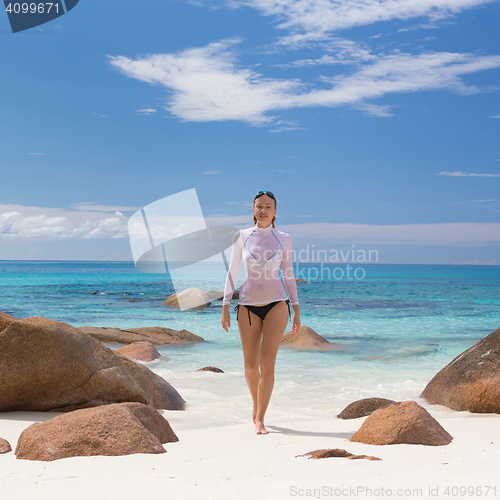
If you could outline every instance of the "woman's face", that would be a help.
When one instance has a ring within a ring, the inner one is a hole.
[[[254,215],[257,220],[257,225],[260,227],[267,227],[272,224],[272,220],[276,213],[276,205],[273,199],[266,195],[262,195],[254,201],[253,207]]]

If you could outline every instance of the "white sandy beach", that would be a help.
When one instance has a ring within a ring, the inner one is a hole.
[[[499,465],[500,415],[481,415],[436,408],[437,412],[430,411],[454,438],[450,445],[437,447],[414,445],[375,446],[349,442],[350,437],[361,425],[364,419],[342,420],[335,418],[321,420],[303,419],[270,421],[266,424],[271,432],[268,436],[255,436],[252,423],[232,423],[218,416],[195,411],[161,411],[179,437],[179,442],[164,445],[167,453],[159,455],[133,455],[118,457],[80,457],[48,462],[17,460],[13,452],[0,456],[0,490],[4,499],[135,499],[139,498],[218,499],[243,498],[247,499],[416,497],[425,498],[493,498],[500,495]],[[15,448],[19,434],[33,422],[46,420],[57,414],[16,412],[0,414],[0,435]],[[380,457],[382,461],[354,460],[335,458],[316,460],[294,457],[321,448],[341,448],[353,453]]]

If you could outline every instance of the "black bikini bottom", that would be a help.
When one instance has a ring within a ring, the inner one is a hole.
[[[269,311],[281,301],[276,301],[263,306],[258,306],[246,305],[242,304],[246,308],[248,312],[249,323],[251,326],[251,322],[250,311],[256,315],[264,322],[265,317]],[[237,313],[237,321],[238,318],[240,303],[234,309]],[[290,300],[286,300],[287,305],[288,307],[289,315],[290,317]]]

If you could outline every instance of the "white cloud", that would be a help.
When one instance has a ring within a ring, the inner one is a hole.
[[[25,206],[0,204],[0,238],[34,238],[47,240],[67,239],[112,238],[122,238],[128,236],[127,220],[120,211],[115,211],[113,216],[104,216],[98,212],[71,211],[55,208],[23,207]]]
[[[47,153],[27,153],[30,155],[38,156],[42,156],[46,154]]]
[[[496,178],[500,177],[500,173],[496,173],[492,174],[488,173],[470,173],[459,171],[455,171],[453,172],[441,172],[434,175],[437,175],[442,176],[463,177],[491,177]]]
[[[388,225],[341,223],[336,224],[326,223],[316,223],[289,225],[280,225],[279,229],[288,233],[292,236],[295,245],[314,244],[319,249],[319,245],[324,247],[341,243],[381,245],[420,245],[462,247],[473,247],[500,244],[500,223],[471,223],[444,223]]]
[[[277,120],[274,124],[277,128],[270,130],[270,132],[277,133],[286,131],[303,130],[305,129],[301,127],[300,128],[298,121],[294,120]]]
[[[473,247],[500,244],[500,223],[474,223],[447,223],[390,225],[339,223],[314,223],[279,225],[279,229],[291,234],[296,245],[314,244],[324,248],[342,243],[393,245],[420,245],[466,247]],[[0,240],[28,238],[32,240],[46,240],[53,241],[65,239],[115,239],[128,237],[128,229],[127,218],[118,210],[113,215],[96,212],[73,211],[56,208],[24,207],[26,206],[0,204]],[[237,216],[218,214],[206,217],[206,224],[211,225],[228,225],[240,227],[249,227],[252,223],[251,213]],[[473,200],[478,202],[487,200]]]
[[[239,67],[234,49],[239,40],[233,39],[210,44],[205,47],[185,50],[177,54],[156,54],[133,59],[122,56],[110,57],[110,63],[128,76],[152,84],[160,84],[172,93],[167,109],[175,116],[188,121],[207,121],[238,120],[254,125],[276,124],[279,119],[268,114],[280,110],[304,107],[354,105],[375,116],[390,116],[389,107],[366,104],[366,100],[379,98],[388,94],[436,90],[444,90],[465,94],[481,92],[477,87],[465,85],[460,76],[500,66],[500,56],[487,56],[442,52],[428,52],[416,55],[398,52],[388,55],[377,56],[352,73],[344,73],[333,77],[323,76],[315,86],[295,79],[291,80],[267,78],[249,69]]]
[[[477,260],[463,261],[452,263],[455,265],[500,265],[500,262],[495,259],[487,260],[479,260],[475,259]]]
[[[379,105],[371,104],[367,103],[363,103],[356,107],[361,110],[366,112],[368,115],[378,117],[390,117],[395,115],[390,112],[392,106],[388,105],[383,106]]]
[[[143,207],[118,206],[111,206],[100,204],[93,202],[84,202],[80,203],[72,204],[71,207],[74,210],[83,211],[106,212],[114,212],[118,211],[123,212],[127,212],[140,210]]]
[[[283,106],[288,96],[300,86],[299,82],[291,80],[283,80],[267,79],[249,69],[239,69],[235,63],[235,55],[231,48],[240,39],[232,39],[210,44],[204,47],[189,49],[177,54],[159,54],[149,55],[135,60],[122,56],[111,57],[110,61],[113,66],[121,70],[127,76],[152,84],[161,84],[173,93],[172,98],[167,108],[173,115],[185,120],[192,121],[242,120],[253,125],[260,125],[270,122],[272,118],[264,116],[266,112],[277,107]]]
[[[157,111],[156,109],[150,108],[144,108],[146,109],[141,109],[136,111],[136,113],[142,116],[146,115],[152,115],[156,113]]]
[[[320,40],[329,32],[385,21],[396,20],[407,20],[424,16],[433,21],[444,19],[457,14],[465,10],[490,3],[495,0],[343,0],[233,0],[232,4],[249,6],[257,10],[266,16],[272,16],[277,18],[281,21],[276,27],[283,29],[290,30],[294,35],[285,38],[284,43],[294,44],[301,40]]]
[[[471,203],[476,203],[493,202],[498,201],[495,199],[477,199],[475,200],[463,201],[453,202],[449,203],[452,204],[463,204],[465,205]]]
[[[474,247],[500,244],[500,223],[476,223],[472,222],[387,225],[371,224],[345,223],[316,223],[312,222],[300,224],[278,224],[277,229],[288,233],[293,237],[294,247],[300,248],[307,244],[316,246],[316,249],[332,247],[341,244],[401,245],[422,245],[452,247]],[[206,217],[207,225],[227,225],[239,227],[248,227],[252,224],[251,215],[233,216],[221,214]],[[299,217],[313,217],[308,215],[287,214]]]
[[[490,116],[490,118],[500,119],[500,115],[496,116]]]
[[[371,53],[368,47],[364,44],[341,38],[335,37],[329,39],[320,45],[321,47],[328,52],[328,53],[319,58],[313,59],[304,59],[284,64],[276,64],[275,66],[284,68],[305,67],[309,67],[325,65],[344,64],[351,64],[354,62],[371,61],[376,59],[376,56]]]
[[[221,171],[217,170],[209,170],[211,171],[206,171],[201,174],[203,175],[216,175],[221,174]]]
[[[233,226],[248,227],[253,224],[251,212],[247,215],[234,216],[223,214],[216,214],[205,217],[205,221],[208,226]]]

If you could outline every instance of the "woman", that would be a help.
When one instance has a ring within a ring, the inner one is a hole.
[[[264,418],[273,389],[275,361],[280,342],[288,322],[290,301],[293,308],[293,323],[292,334],[296,333],[300,325],[300,316],[296,284],[293,272],[292,251],[292,243],[289,235],[275,229],[274,223],[277,207],[275,195],[268,191],[259,191],[253,201],[254,227],[237,232],[233,245],[230,266],[225,286],[221,320],[223,329],[227,332],[230,325],[230,314],[229,309],[242,261],[244,265],[244,281],[240,288],[237,319],[243,351],[245,370],[245,376],[253,402],[253,420],[257,434],[269,434],[264,425]],[[280,265],[283,277],[283,283],[279,275]]]

